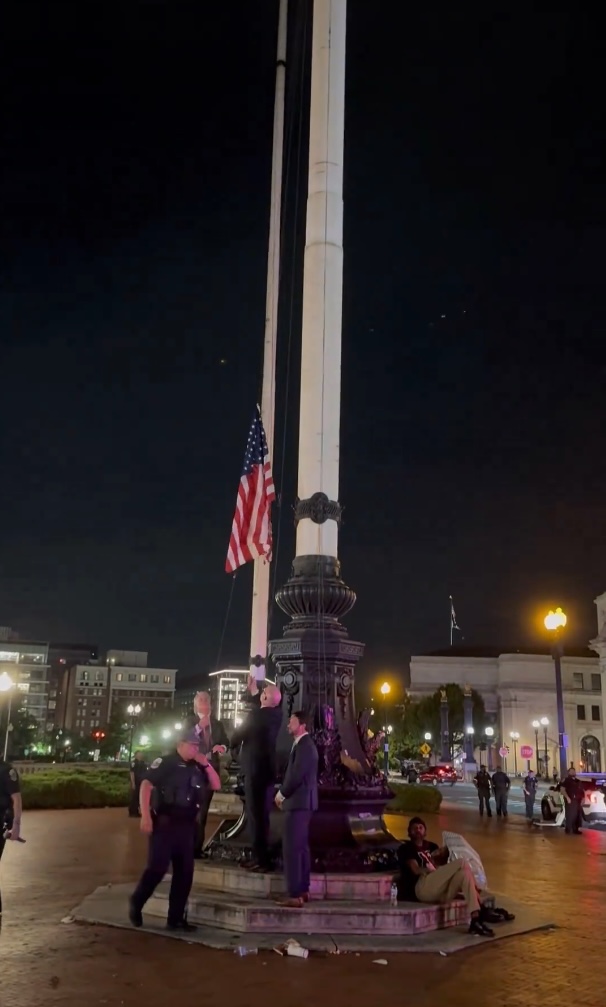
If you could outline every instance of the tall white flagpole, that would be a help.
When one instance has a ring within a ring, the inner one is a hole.
[[[265,329],[261,416],[266,435],[270,460],[273,464],[275,413],[276,355],[278,305],[280,270],[280,253],[283,165],[288,0],[280,0],[277,51],[275,102],[274,109],[272,171]],[[266,677],[267,645],[271,567],[264,559],[257,559],[254,563],[250,653],[250,670],[259,682]]]

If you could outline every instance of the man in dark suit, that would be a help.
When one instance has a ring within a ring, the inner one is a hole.
[[[267,684],[260,693],[256,680],[250,675],[248,685],[253,707],[241,728],[232,735],[232,748],[242,746],[240,760],[244,776],[245,804],[251,827],[252,851],[252,861],[241,866],[256,871],[270,870],[272,866],[269,850],[269,833],[270,811],[273,803],[276,774],[276,743],[282,719],[280,690],[277,686]]]
[[[309,831],[312,814],[318,807],[318,754],[316,746],[308,732],[308,718],[306,712],[299,710],[289,718],[288,731],[294,739],[285,776],[275,800],[278,807],[285,815],[282,844],[283,860],[288,897],[280,901],[280,905],[290,908],[301,908],[309,899],[310,865]]]
[[[194,714],[188,718],[188,727],[194,727],[199,738],[199,753],[207,757],[215,772],[220,775],[220,756],[228,752],[229,740],[222,722],[212,714],[211,698],[208,692],[197,692],[194,701]],[[196,820],[196,828],[194,854],[195,858],[199,859],[203,856],[203,852],[206,824],[213,795],[213,791],[208,787],[202,797],[200,808]]]

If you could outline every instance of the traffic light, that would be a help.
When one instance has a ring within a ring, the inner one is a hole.
[[[96,741],[100,741],[104,739],[106,737],[106,733],[104,731],[98,730],[93,732],[92,736]]]

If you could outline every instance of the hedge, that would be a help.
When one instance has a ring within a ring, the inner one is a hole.
[[[68,809],[116,806],[127,806],[129,799],[129,783],[128,772],[109,771],[105,772],[43,773],[28,775],[21,778],[21,786],[24,809]]]
[[[129,770],[123,769],[76,770],[72,771],[44,772],[21,776],[21,789],[23,797],[23,807],[30,810],[41,809],[70,809],[108,807],[123,807],[128,805],[130,797]],[[221,772],[222,782],[227,782],[229,778],[227,773],[225,781]]]
[[[403,785],[389,783],[395,795],[386,808],[387,813],[401,812],[406,813],[413,813],[417,812],[432,813],[438,812],[442,801],[442,793],[437,788],[411,784]]]

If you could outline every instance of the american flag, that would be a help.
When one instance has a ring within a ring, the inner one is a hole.
[[[246,563],[261,557],[271,561],[272,539],[270,509],[275,497],[275,491],[266,437],[258,407],[249,432],[225,567],[227,573],[231,573]]]

